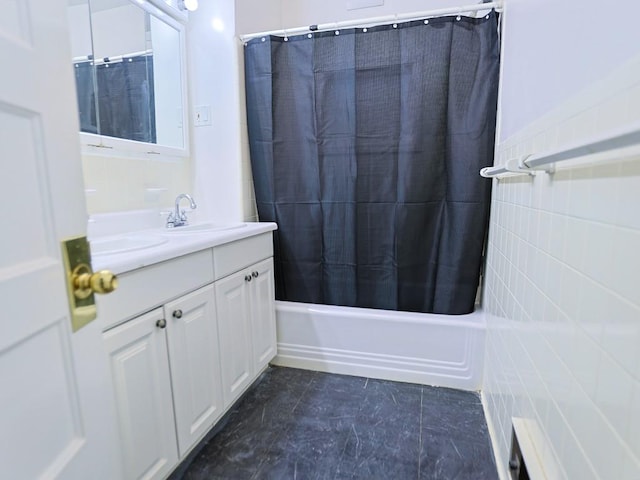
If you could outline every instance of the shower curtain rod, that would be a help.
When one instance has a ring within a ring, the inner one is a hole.
[[[480,11],[495,9],[501,11],[503,5],[501,0],[488,3],[480,3],[457,7],[452,7],[412,13],[391,15],[339,22],[328,23],[324,24],[269,31],[240,35],[239,37],[242,42],[246,42],[254,38],[258,38],[272,35],[283,36],[287,36],[305,33],[347,28],[354,27],[363,27],[397,21],[408,21],[431,17],[454,14],[461,14],[467,12],[474,12],[474,14]]]
[[[76,63],[78,62],[93,61],[96,63],[104,63],[117,62],[122,60],[126,58],[132,58],[140,56],[152,54],[153,50],[148,49],[143,51],[133,52],[121,55],[106,57],[97,58],[93,58],[93,56],[87,55],[88,56],[73,57],[72,62]]]

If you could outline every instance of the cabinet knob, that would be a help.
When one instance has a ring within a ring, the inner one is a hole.
[[[259,276],[259,272],[257,271],[256,271],[252,272],[252,274],[253,278],[257,278]]]
[[[250,275],[246,275],[245,277],[245,281],[248,282],[250,282],[252,280],[252,276]]]
[[[178,309],[179,310],[175,310],[172,315],[174,316],[172,317],[179,319],[181,318],[183,314],[182,310]]]
[[[164,318],[162,319],[157,320],[156,325],[157,327],[162,328],[162,329],[166,327],[166,321]]]

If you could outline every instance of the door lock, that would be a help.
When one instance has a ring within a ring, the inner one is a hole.
[[[72,278],[74,290],[74,294],[78,299],[82,299],[86,298],[93,293],[105,294],[110,293],[116,289],[118,285],[118,277],[108,270],[102,270],[93,274],[88,264],[81,264],[76,267],[72,273]]]
[[[71,316],[72,331],[75,332],[95,319],[97,315],[94,293],[105,294],[114,291],[118,285],[117,276],[105,269],[95,273],[91,269],[91,257],[89,243],[85,236],[68,239],[62,242],[63,260],[67,281],[67,293]]]

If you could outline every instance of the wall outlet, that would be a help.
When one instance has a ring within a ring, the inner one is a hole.
[[[211,106],[209,105],[194,106],[194,126],[198,127],[199,126],[211,126]]]

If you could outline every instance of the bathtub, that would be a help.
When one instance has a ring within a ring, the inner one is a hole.
[[[485,317],[480,309],[471,314],[456,316],[393,311],[276,301],[276,312],[278,353],[271,364],[304,369],[476,391],[481,388],[485,334]]]

